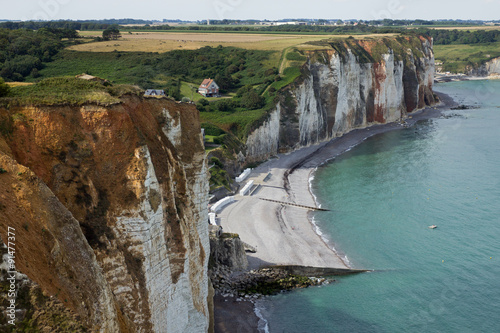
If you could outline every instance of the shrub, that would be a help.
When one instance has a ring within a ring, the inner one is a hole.
[[[226,134],[223,134],[219,136],[213,138],[213,142],[216,144],[222,144],[224,143],[225,135]]]
[[[219,101],[218,101],[215,103],[213,103],[214,106],[217,110],[225,112],[234,112],[235,110],[239,105],[240,104],[236,101],[231,99],[223,99]]]
[[[209,123],[203,123],[202,122],[201,127],[205,129],[205,133],[206,135],[215,136],[219,136],[225,133],[222,129],[216,126]]]
[[[251,91],[252,89],[253,91],[253,87],[249,85],[245,85],[247,86],[244,86],[239,89],[238,90],[236,94],[237,97],[241,97],[246,93]]]
[[[210,160],[209,164],[218,166],[219,168],[223,168],[224,166],[217,157],[211,157]]]
[[[197,102],[199,103],[203,106],[209,105],[209,101],[207,99],[203,98],[202,98]]]
[[[257,109],[262,108],[265,104],[265,99],[261,96],[259,96],[252,88],[252,90],[244,94],[241,99],[241,104],[242,106],[252,110],[253,109]]]
[[[10,91],[10,86],[6,84],[2,78],[0,78],[0,97],[3,97],[8,95]]]

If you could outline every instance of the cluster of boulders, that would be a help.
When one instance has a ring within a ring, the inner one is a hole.
[[[477,109],[481,107],[478,105],[465,105],[461,104],[463,105],[459,105],[455,107],[452,107],[451,110],[460,110]]]
[[[219,266],[210,271],[209,274],[216,292],[224,297],[237,297],[241,299],[254,299],[262,296],[273,295],[285,291],[299,288],[303,288],[330,283],[332,281],[324,278],[318,278],[293,275],[282,269],[274,268],[266,268],[244,272],[234,272],[226,266]]]

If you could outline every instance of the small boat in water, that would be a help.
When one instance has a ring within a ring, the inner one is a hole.
[[[433,225],[429,226],[430,229],[434,229],[437,228],[437,225]]]

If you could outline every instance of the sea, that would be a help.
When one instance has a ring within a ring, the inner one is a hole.
[[[388,132],[372,137],[318,169],[310,185],[319,205],[332,211],[315,213],[314,220],[326,241],[354,268],[373,270],[367,273],[337,278],[327,285],[288,292],[258,300],[257,307],[261,332],[499,332],[500,328],[500,81],[483,80],[435,84],[434,90],[447,94],[460,104],[467,105],[469,109],[445,111],[443,116],[419,122],[413,127]]]

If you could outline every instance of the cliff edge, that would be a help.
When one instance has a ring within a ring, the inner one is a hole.
[[[94,104],[41,106],[16,106],[0,109],[0,232],[5,243],[9,242],[8,231],[15,230],[15,268],[38,285],[46,295],[55,297],[79,319],[84,327],[92,331],[111,332],[203,332],[208,330],[209,323],[207,266],[210,253],[207,222],[208,184],[205,156],[197,110],[190,104],[176,103],[168,99],[147,99],[134,95],[123,95],[118,103],[106,106]]]

